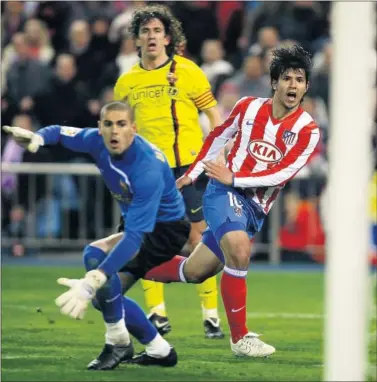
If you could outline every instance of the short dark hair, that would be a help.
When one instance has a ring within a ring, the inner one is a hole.
[[[167,55],[170,56],[174,54],[179,46],[181,42],[186,40],[183,31],[181,23],[178,19],[174,17],[169,8],[163,5],[157,4],[159,5],[149,5],[140,8],[135,11],[133,15],[130,28],[130,32],[134,39],[138,38],[140,27],[144,25],[152,19],[156,18],[161,21],[164,26],[166,35],[170,36],[171,40],[170,44],[166,48]]]
[[[270,65],[270,76],[271,86],[275,81],[277,82],[282,74],[286,72],[289,69],[301,69],[305,71],[306,82],[308,82],[310,77],[312,66],[311,54],[298,45],[294,45],[291,47],[285,47],[274,49],[272,52],[273,58]]]
[[[100,112],[100,120],[102,120],[105,118],[105,114],[110,111],[124,111],[128,112],[132,123],[134,120],[134,111],[130,104],[128,102],[124,101],[114,101],[109,103],[108,103],[103,106]]]

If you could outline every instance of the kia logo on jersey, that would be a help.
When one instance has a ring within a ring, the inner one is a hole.
[[[274,145],[268,142],[261,140],[252,140],[249,145],[249,151],[252,156],[259,161],[270,163],[274,163],[279,161],[282,159],[283,155],[280,149]]]

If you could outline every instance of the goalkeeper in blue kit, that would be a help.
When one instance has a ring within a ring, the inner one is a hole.
[[[131,107],[125,102],[113,102],[104,106],[100,115],[99,127],[81,129],[56,125],[46,127],[35,133],[16,127],[4,126],[4,130],[13,136],[16,142],[32,152],[36,152],[41,146],[61,144],[66,148],[91,155],[100,171],[106,185],[113,196],[118,202],[122,212],[123,222],[120,232],[87,245],[83,252],[83,259],[87,273],[81,280],[62,278],[57,280],[59,284],[66,286],[70,289],[58,297],[55,301],[62,314],[67,315],[75,319],[82,319],[90,302],[102,313],[106,328],[105,345],[100,355],[87,366],[90,370],[110,370],[118,366],[121,362],[144,365],[174,366],[177,362],[177,354],[167,341],[160,336],[137,303],[123,295],[138,279],[143,277],[149,270],[169,260],[179,253],[187,241],[190,233],[190,225],[185,216],[185,208],[182,197],[175,185],[175,179],[163,154],[154,146],[136,134],[136,128]],[[145,351],[135,356],[129,332],[145,346]]]

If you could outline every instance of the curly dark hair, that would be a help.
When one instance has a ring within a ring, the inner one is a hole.
[[[271,85],[279,80],[280,76],[289,69],[303,69],[305,73],[306,81],[307,83],[310,77],[312,66],[311,54],[305,50],[300,46],[294,45],[291,47],[284,47],[273,50],[273,58],[270,65],[270,77]]]
[[[166,48],[167,55],[170,56],[174,54],[178,50],[181,43],[186,40],[183,31],[181,23],[178,19],[174,17],[170,9],[166,6],[158,4],[159,5],[148,5],[140,8],[135,11],[133,15],[130,28],[130,32],[134,39],[138,38],[140,27],[144,25],[152,19],[155,18],[159,20],[163,23],[165,30],[166,35],[170,36],[171,40],[170,44]]]

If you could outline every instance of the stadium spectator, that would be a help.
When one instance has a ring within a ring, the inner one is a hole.
[[[215,94],[217,89],[221,84],[224,79],[229,77],[233,74],[234,70],[233,66],[229,62],[224,59],[224,53],[223,46],[220,40],[205,40],[202,47],[201,56],[203,62],[201,68],[206,75],[208,79]]]
[[[1,91],[3,95],[6,90],[6,75],[10,68],[15,62],[19,60],[23,53],[26,41],[24,32],[18,32],[13,35],[11,40],[9,44],[5,47],[2,53],[1,77],[2,85]]]
[[[131,1],[133,2],[128,2],[128,4],[121,13],[114,18],[110,26],[109,35],[109,39],[111,43],[116,43],[120,41],[128,34],[130,25],[132,18],[132,16],[136,9],[142,7],[146,5],[146,1]]]
[[[314,72],[313,73],[313,86],[310,92],[313,98],[318,98],[323,101],[326,107],[327,113],[329,110],[329,82],[332,57],[332,45],[329,41],[328,43],[324,45],[323,50],[322,59],[318,62]]]
[[[85,122],[83,114],[88,96],[85,85],[78,80],[77,72],[77,68],[74,56],[69,54],[61,54],[57,56],[53,75],[48,85],[45,89],[43,93],[36,97],[36,106],[35,111],[38,119],[41,125],[47,125],[55,123],[70,125],[81,125]]]
[[[264,51],[275,48],[279,42],[279,34],[276,28],[269,26],[261,28],[258,32],[258,38],[257,42],[252,45],[249,49],[249,55],[258,55],[263,53]]]
[[[24,6],[24,1],[6,1],[1,4],[5,8],[3,13],[1,17],[1,44],[2,48],[3,48],[10,43],[14,34],[23,30],[23,27],[26,20],[25,16],[23,12]]]
[[[174,2],[171,7],[173,14],[181,21],[187,40],[187,50],[188,52],[195,62],[198,62],[202,47],[203,41],[210,39],[218,40],[220,36],[216,16],[213,11],[214,3],[206,1],[193,1],[191,2]]]
[[[44,64],[49,64],[53,58],[55,54],[55,52],[50,42],[49,33],[47,28],[44,23],[37,19],[30,19],[25,22],[24,31],[26,40],[29,47],[30,57],[35,59]]]
[[[45,65],[30,57],[30,50],[24,34],[21,35],[17,36],[17,41],[14,46],[17,54],[17,58],[6,74],[6,87],[7,91],[6,95],[6,99],[9,104],[15,107],[18,112],[25,112],[32,113],[34,106],[34,100],[36,96],[47,90],[51,75],[50,69]]]
[[[139,58],[135,43],[133,40],[131,35],[127,34],[122,38],[121,43],[120,50],[116,58],[116,64],[118,68],[117,78],[122,74],[129,71],[133,65],[135,65],[139,60]]]
[[[33,16],[34,18],[38,19],[46,24],[51,38],[52,45],[56,52],[60,52],[65,48],[67,36],[70,25],[74,19],[74,13],[72,9],[74,2],[64,1],[38,1],[36,9]]]
[[[253,94],[257,94],[261,97],[268,97],[271,91],[269,81],[267,77],[263,76],[263,71],[262,60],[260,56],[256,56],[250,55],[245,58],[242,69],[240,71],[236,72],[234,76],[224,82],[219,89],[219,97],[223,92],[236,91],[243,97]]]

